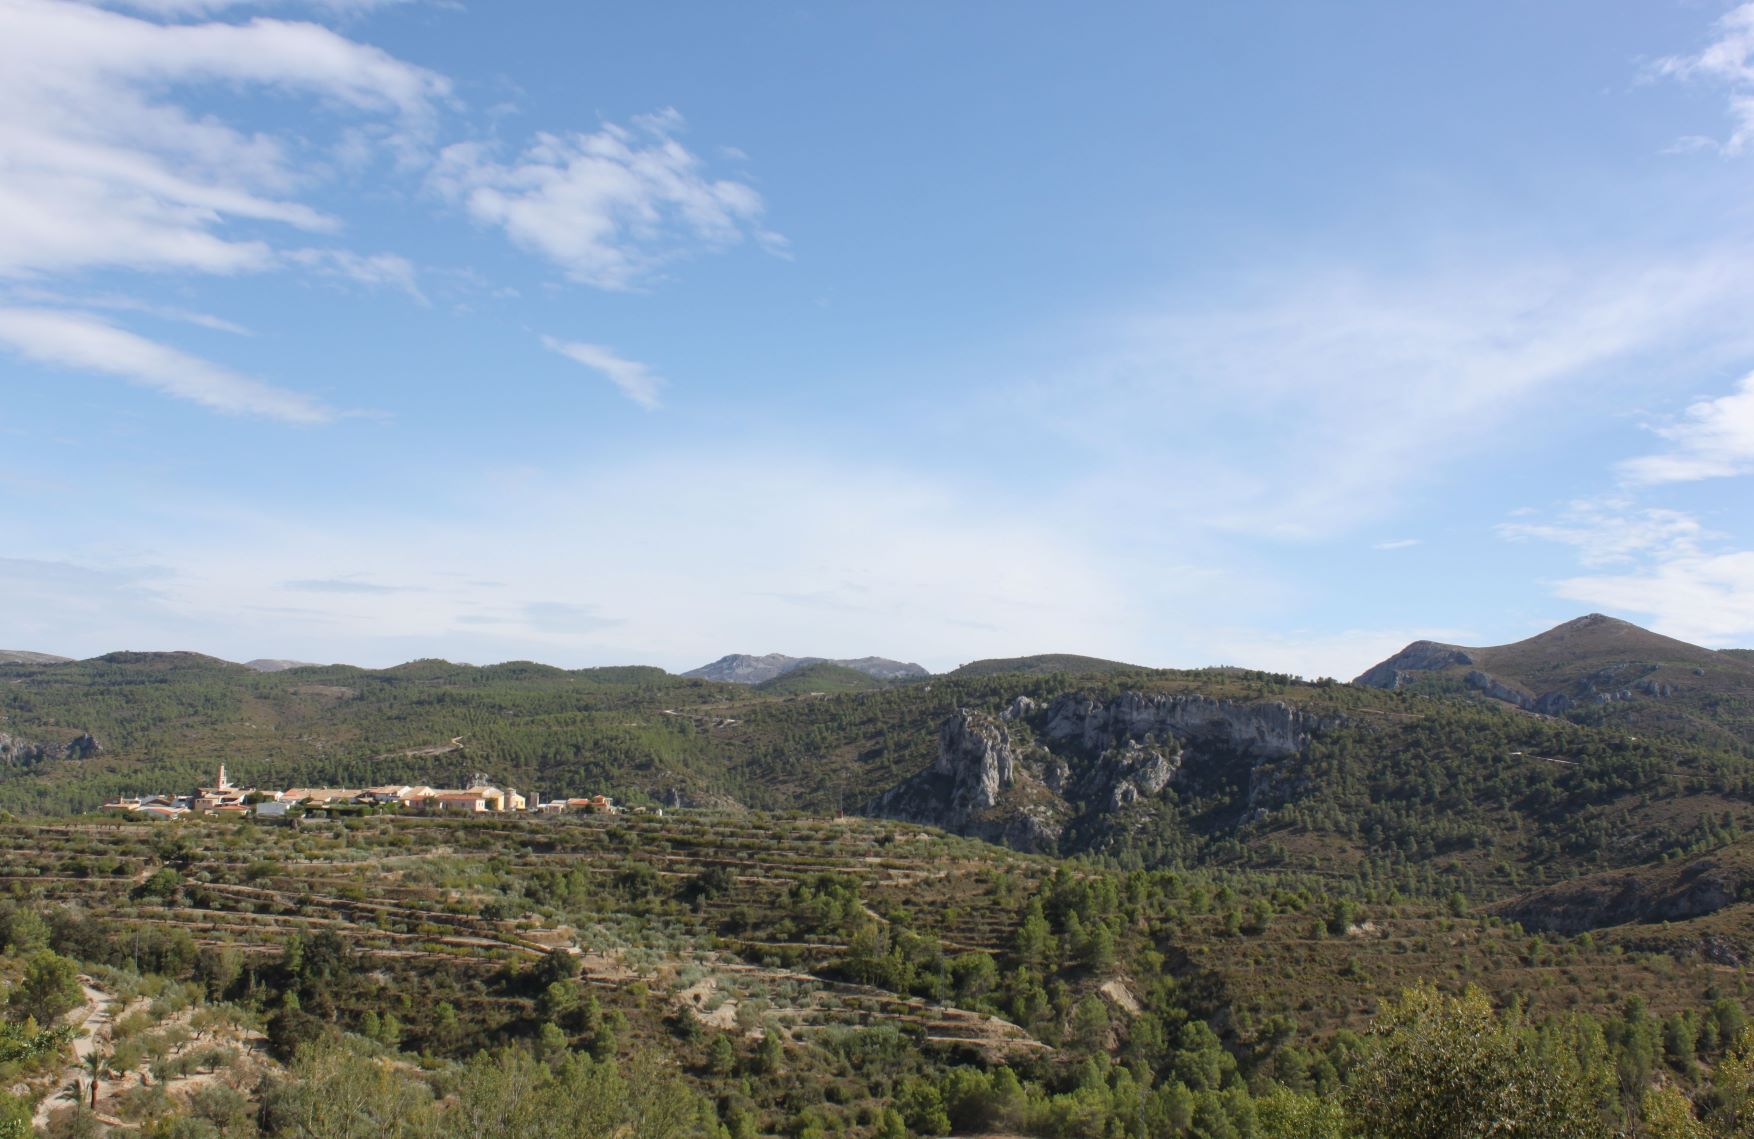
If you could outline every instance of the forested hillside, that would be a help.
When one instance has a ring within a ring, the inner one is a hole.
[[[1126,866],[1233,865],[1447,880],[1494,890],[1521,888],[1597,867],[1628,865],[1696,851],[1749,827],[1754,768],[1745,749],[1576,724],[1465,696],[1424,695],[1232,670],[1082,674],[1002,671],[854,691],[820,691],[816,673],[800,669],[805,692],[686,680],[647,667],[569,671],[524,662],[478,668],[428,660],[380,671],[328,666],[267,673],[187,654],[117,654],[80,663],[0,666],[0,805],[25,813],[89,811],[110,794],[185,788],[208,778],[221,761],[244,784],[280,787],[328,782],[356,786],[398,781],[454,782],[477,769],[524,790],[552,794],[608,793],[631,802],[851,812],[942,760],[940,726],[955,713],[995,717],[1022,701],[1034,710],[1008,722],[1020,764],[1064,768],[1069,784],[1054,794],[1060,829],[1047,850],[1097,852]],[[1219,740],[1048,738],[1054,703],[1088,709],[1135,700],[1210,700],[1227,709],[1289,708],[1313,726],[1295,752],[1263,758]],[[1180,767],[1161,789],[1120,803],[1088,786],[1127,748],[1170,750]],[[958,827],[948,815],[923,820]]]
[[[90,661],[0,664],[0,857],[0,982],[47,1025],[67,1016],[105,1027],[96,1110],[58,1106],[48,1094],[69,1063],[52,1036],[0,1072],[29,1091],[20,1109],[72,1135],[85,1119],[185,1136],[333,1136],[362,1125],[347,1104],[395,1103],[397,1135],[472,1135],[511,1082],[529,1104],[589,1100],[559,1132],[533,1115],[492,1123],[492,1133],[673,1136],[986,1135],[1341,1139],[1464,1135],[1488,1112],[1509,1136],[1731,1136],[1754,1089],[1746,965],[1754,960],[1754,758],[1734,732],[1654,731],[1545,714],[1463,684],[1348,685],[1231,668],[1174,673],[1061,656],[987,662],[947,677],[889,682],[833,665],[807,665],[758,686],[676,677],[648,667],[565,671],[541,665],[251,668],[188,654],[113,654]],[[543,795],[601,793],[667,809],[663,816],[426,818],[360,805],[284,825],[248,819],[80,819],[108,793],[192,787],[222,763],[240,784],[454,782],[474,771]],[[1448,1103],[1425,1131],[1404,1126],[1413,1101]],[[216,1033],[206,1052],[187,1039],[197,1019]]]

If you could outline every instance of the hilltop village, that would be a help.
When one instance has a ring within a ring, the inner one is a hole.
[[[103,810],[160,819],[209,814],[282,818],[299,811],[364,809],[475,815],[519,813],[546,815],[577,814],[618,814],[625,810],[605,795],[535,801],[511,788],[500,788],[487,775],[475,774],[464,788],[440,788],[424,785],[388,785],[365,788],[297,787],[282,791],[234,786],[222,763],[213,786],[203,786],[183,794],[155,794],[112,799],[103,803]],[[635,807],[633,813],[646,814],[645,808]]]

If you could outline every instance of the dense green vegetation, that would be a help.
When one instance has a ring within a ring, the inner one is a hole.
[[[81,1001],[72,959],[109,995],[149,994],[158,1019],[104,1042],[102,1115],[173,1135],[481,1134],[482,1119],[515,1135],[889,1135],[999,1132],[1045,1136],[1437,1136],[1484,1111],[1526,1122],[1505,1135],[1608,1135],[1652,1118],[1722,1119],[1744,1067],[1745,978],[1693,957],[1638,954],[1587,938],[1541,939],[1466,906],[1268,872],[1123,870],[1033,856],[890,824],[795,816],[697,815],[567,821],[364,818],[294,827],[241,821],[16,823],[0,828],[10,898],[0,908],[9,1008],[47,1024]],[[196,1097],[201,1072],[213,1072],[245,1102]],[[41,1070],[52,1096],[56,1060],[12,1060],[15,1076]],[[1409,1099],[1440,1113],[1397,1131]],[[47,1100],[67,1135],[83,1116]],[[155,1099],[125,1076],[157,1070]],[[1537,1088],[1506,1079],[1531,1069],[1547,1075]],[[1520,993],[1499,1012],[1479,993]]]
[[[561,670],[523,662],[477,668],[427,660],[380,672],[329,666],[266,674],[189,654],[117,654],[94,661],[0,666],[0,1074],[0,1135],[130,1133],[158,1136],[898,1136],[936,1134],[1124,1137],[1725,1136],[1751,1133],[1754,1063],[1745,965],[1754,955],[1754,752],[1724,733],[1633,731],[1611,716],[1539,717],[1440,678],[1392,692],[1236,669],[1160,672],[1063,657],[980,663],[950,677],[890,684],[828,665],[799,669],[757,689],[670,676],[654,669]],[[1199,695],[1242,709],[1295,709],[1310,732],[1295,754],[1249,752],[1246,741],[1145,739],[1179,764],[1163,790],[1124,800],[1078,799],[1054,854],[1025,854],[916,825],[846,815],[935,762],[939,725],[961,709],[1002,720],[1013,757],[1070,787],[1116,757],[1051,728],[1052,702],[1073,693],[1086,705]],[[539,794],[605,792],[667,813],[580,818],[428,818],[364,809],[292,820],[92,818],[105,795],[204,783],[220,761],[245,784],[456,782],[473,770]],[[76,1064],[69,1034],[97,1042]]]
[[[771,695],[790,695],[831,694],[873,691],[888,687],[894,682],[886,681],[851,668],[824,662],[801,666],[754,686],[757,691]]]
[[[479,668],[427,661],[375,672],[334,666],[266,674],[187,654],[119,654],[69,665],[1,665],[0,725],[20,745],[0,752],[0,806],[31,814],[89,810],[109,795],[192,787],[225,761],[237,781],[275,787],[328,783],[356,786],[398,781],[453,783],[480,769],[523,790],[547,794],[606,792],[631,803],[664,801],[832,812],[854,808],[933,762],[938,722],[961,706],[997,713],[1019,695],[1044,703],[1072,690],[1102,701],[1124,692],[1205,694],[1239,702],[1286,701],[1326,721],[1306,754],[1266,769],[1242,759],[1193,767],[1163,796],[1078,821],[1068,832],[1066,850],[1097,849],[1123,866],[1232,865],[1397,878],[1405,889],[1460,889],[1479,896],[1554,880],[1582,870],[1684,855],[1731,838],[1749,823],[1754,767],[1747,749],[1568,724],[1477,700],[1380,691],[1243,671],[987,674],[816,696],[816,665],[779,678],[804,683],[806,694],[681,679],[647,668],[565,671],[523,662]],[[69,753],[66,745],[87,732],[102,751]]]
[[[1069,675],[1084,676],[1147,671],[1135,665],[1073,654],[1041,654],[1027,657],[983,659],[963,665],[948,674],[951,678],[963,679],[999,675]]]

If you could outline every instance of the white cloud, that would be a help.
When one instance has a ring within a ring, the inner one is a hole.
[[[725,247],[751,236],[770,242],[778,238],[759,229],[763,200],[747,182],[709,177],[701,159],[675,139],[683,120],[673,109],[635,119],[632,129],[609,123],[593,134],[542,135],[509,165],[496,161],[490,148],[480,143],[459,143],[444,149],[430,179],[435,190],[463,206],[474,219],[503,229],[513,242],[560,265],[572,280],[604,289],[629,289],[660,265],[694,246]]]
[[[1716,648],[1745,644],[1754,634],[1754,550],[1714,554],[1682,555],[1665,559],[1645,569],[1621,575],[1580,576],[1560,581],[1555,587],[1557,594],[1597,608],[1652,615],[1651,626],[1661,633]]]
[[[0,307],[0,341],[24,356],[44,364],[99,372],[227,413],[265,417],[300,425],[331,421],[338,413],[310,398],[231,371],[121,329],[90,315],[38,308]]]
[[[1645,558],[1688,558],[1698,554],[1702,541],[1710,537],[1695,517],[1684,512],[1665,508],[1639,506],[1626,498],[1583,499],[1566,507],[1557,523],[1513,522],[1497,526],[1498,535],[1513,540],[1533,540],[1557,542],[1575,548],[1582,563],[1589,566],[1610,565]]]
[[[240,8],[301,6],[343,14],[354,14],[377,8],[406,3],[412,0],[81,0],[104,7],[125,9],[160,18],[176,18],[208,15]]]
[[[171,305],[161,305],[120,294],[104,293],[77,295],[26,285],[18,285],[0,293],[0,300],[21,304],[140,313],[158,319],[177,322],[242,336],[252,335],[251,330],[237,323],[212,314]]]
[[[1413,538],[1400,538],[1383,540],[1373,543],[1371,549],[1379,551],[1393,551],[1411,548],[1420,544],[1421,539]]]
[[[263,223],[314,232],[333,231],[339,223],[293,196],[305,179],[286,143],[269,135],[241,132],[212,115],[193,113],[168,98],[175,89],[234,83],[270,93],[315,96],[332,109],[393,120],[389,132],[420,131],[449,89],[444,78],[313,24],[255,18],[247,23],[160,24],[64,0],[0,0],[0,276],[48,275],[102,267],[232,273],[269,268],[274,262],[273,246],[241,223]]]
[[[1652,484],[1695,480],[1754,473],[1754,374],[1744,378],[1735,392],[1715,399],[1699,401],[1688,407],[1682,421],[1655,429],[1656,433],[1674,444],[1669,451],[1635,458],[1621,464],[1621,473],[1634,483]]]
[[[608,348],[585,342],[562,341],[545,335],[541,341],[549,349],[601,374],[608,379],[628,398],[648,410],[657,410],[661,405],[660,393],[667,381],[652,372],[647,365],[620,357]]]
[[[288,260],[314,270],[369,286],[391,288],[403,292],[423,305],[430,304],[419,285],[417,268],[408,259],[399,255],[386,253],[364,255],[343,249],[299,249],[287,253]]]
[[[1429,270],[1416,280],[1385,274],[1317,273],[1255,283],[1233,292],[1169,302],[1157,313],[1097,329],[1098,346],[1025,391],[996,390],[982,413],[1029,415],[1036,430],[1085,445],[1093,456],[1088,469],[1111,472],[1095,494],[1157,481],[1198,478],[1201,493],[1156,503],[1174,525],[1293,540],[1328,538],[1390,514],[1410,489],[1450,474],[1466,455],[1512,446],[1532,429],[1526,409],[1587,385],[1592,399],[1636,379],[1647,386],[1754,348],[1754,333],[1742,316],[1754,294],[1754,261],[1739,252],[1655,264],[1495,263]]]
[[[1588,567],[1617,567],[1617,572],[1577,575],[1552,583],[1555,594],[1594,608],[1649,616],[1646,622],[1659,632],[1697,643],[1722,647],[1754,635],[1754,552],[1713,550],[1711,545],[1722,540],[1684,511],[1638,505],[1622,497],[1572,503],[1555,525],[1519,522],[1499,526],[1500,535],[1515,540],[1550,540],[1576,548],[1581,564]]]
[[[421,296],[412,265],[391,254],[363,255],[342,249],[277,249],[276,231],[333,233],[341,223],[299,199],[310,183],[296,142],[237,129],[210,112],[196,113],[175,100],[182,94],[210,87],[313,97],[359,132],[362,120],[384,141],[406,140],[424,133],[450,86],[444,78],[313,24],[255,18],[246,23],[163,24],[67,0],[0,0],[0,278],[38,282],[106,268],[232,274],[292,264]],[[0,309],[0,338],[30,359],[112,375],[223,411],[302,423],[324,422],[337,413],[312,399],[236,373],[65,307],[130,310],[234,332],[241,328],[213,317],[111,295],[70,302],[53,289],[36,289],[48,307]],[[158,16],[199,15],[233,4],[145,0],[129,6]],[[27,300],[32,286],[19,283],[12,294]]]
[[[1728,110],[1735,126],[1728,138],[1712,145],[1726,154],[1740,153],[1754,137],[1754,3],[1744,3],[1725,13],[1715,24],[1715,40],[1695,55],[1664,57],[1653,68],[1660,75],[1713,82],[1727,89],[1729,97]],[[1690,136],[1677,144],[1684,149],[1700,149],[1701,138]]]
[[[16,289],[103,269],[231,275],[290,267],[426,299],[415,264],[401,255],[310,244],[307,235],[337,233],[343,222],[307,201],[340,155],[347,170],[363,171],[374,148],[390,147],[404,163],[420,165],[452,87],[446,78],[316,24],[256,17],[242,22],[183,22],[252,7],[305,7],[339,14],[396,0],[0,0],[0,280],[13,279]],[[682,116],[669,109],[589,134],[543,135],[511,165],[501,165],[478,143],[452,145],[430,172],[430,184],[455,197],[478,220],[502,226],[514,241],[559,261],[575,280],[623,289],[688,247],[720,247],[751,237],[772,244],[780,240],[758,228],[762,200],[747,183],[710,177],[699,159],[677,141]],[[13,314],[15,345],[32,356],[120,375],[217,407],[312,423],[332,414],[316,404],[70,312]],[[330,113],[332,138],[322,138],[322,119],[307,119],[296,134],[241,130],[220,110],[195,109],[197,99],[213,88],[245,95],[311,97]],[[590,343],[555,347],[605,375],[641,406],[656,408],[663,380],[647,368]],[[128,299],[44,302],[59,307],[128,309],[236,331],[223,321]],[[82,320],[100,342],[80,352],[63,334]]]

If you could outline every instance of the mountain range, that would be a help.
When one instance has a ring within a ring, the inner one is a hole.
[[[375,671],[336,664],[265,670],[191,653],[116,653],[81,661],[9,652],[0,691],[0,808],[27,814],[86,812],[111,795],[197,786],[223,761],[234,779],[266,786],[452,782],[479,770],[536,795],[607,793],[630,803],[887,816],[1033,852],[1096,854],[1127,867],[1218,866],[1330,875],[1417,873],[1513,907],[1532,890],[1575,889],[1531,906],[1565,912],[1565,929],[1663,914],[1712,915],[1714,935],[1754,962],[1754,921],[1718,914],[1740,904],[1744,879],[1706,867],[1701,889],[1678,866],[1754,830],[1754,659],[1702,648],[1593,614],[1513,645],[1481,648],[1417,641],[1348,684],[1237,668],[1173,671],[1061,654],[982,661],[924,681],[924,669],[892,661],[734,656],[682,677],[649,666],[568,670],[525,661],[479,667],[426,659]]]
[[[729,654],[711,663],[681,674],[686,677],[753,685],[769,681],[800,668],[812,665],[827,664],[854,671],[882,680],[893,680],[929,676],[929,672],[920,665],[871,656],[854,659],[831,660],[818,657],[795,657],[773,653],[759,656],[744,654]]]

